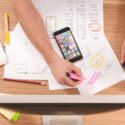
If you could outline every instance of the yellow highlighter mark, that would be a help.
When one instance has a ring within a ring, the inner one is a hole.
[[[9,31],[9,16],[6,12],[4,15],[5,28],[5,40],[6,44],[9,44],[10,40]]]
[[[9,34],[9,32],[6,32],[5,35],[6,40],[6,44],[9,44],[10,39]]]
[[[98,54],[94,55],[93,57],[91,57],[89,62],[90,66],[90,67],[94,68],[98,69],[96,68],[101,68],[104,63],[104,56],[100,54]]]

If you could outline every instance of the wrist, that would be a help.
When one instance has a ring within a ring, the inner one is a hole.
[[[51,52],[49,53],[44,57],[48,65],[50,65],[54,63],[56,63],[54,62],[60,58],[55,52]]]

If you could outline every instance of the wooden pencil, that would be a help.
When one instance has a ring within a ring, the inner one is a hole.
[[[39,85],[47,86],[48,84],[45,82],[38,81],[32,80],[28,80],[14,79],[6,78],[2,78],[2,80],[15,82],[28,83],[32,84]]]

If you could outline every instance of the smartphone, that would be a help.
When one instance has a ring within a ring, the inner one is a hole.
[[[83,57],[79,48],[73,35],[69,27],[67,27],[65,28],[55,32],[54,34],[54,38],[55,38],[59,47],[64,58],[65,59],[73,63],[82,59]]]

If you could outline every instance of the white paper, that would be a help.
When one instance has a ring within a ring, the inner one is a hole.
[[[7,62],[7,58],[2,46],[0,42],[0,66],[6,63]]]
[[[17,25],[17,27],[14,32],[10,34],[11,37],[10,42],[11,44],[7,46],[6,47],[6,51],[8,58],[8,62],[5,66],[4,71],[4,78],[22,79],[44,80],[48,80],[48,75],[47,77],[46,73],[50,72],[46,63],[43,58],[37,50],[31,43],[25,35],[20,26],[21,25]]]
[[[48,31],[48,34],[52,40],[53,36],[53,32],[58,30],[67,26],[70,27],[73,32],[73,34],[81,39],[85,39],[89,37],[94,37],[94,38],[99,36],[99,33],[104,31],[103,24],[103,0],[41,0],[33,0],[33,2],[36,8],[37,8],[44,20],[44,22]],[[97,32],[92,32],[92,31],[96,31]]]
[[[84,75],[86,79],[86,80],[81,83],[78,87],[78,91],[79,90],[81,94],[90,95],[94,94],[115,84],[121,81],[125,80],[125,74],[118,60],[108,42],[108,41],[104,35],[100,36],[100,39],[96,40],[91,40],[91,39],[87,42],[91,45],[85,45],[85,42],[83,42],[84,47],[83,45],[82,53],[84,53],[84,58],[83,62],[78,63],[77,66],[81,68],[82,72]]]

